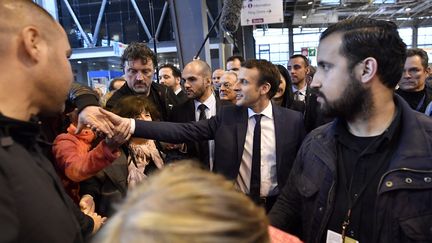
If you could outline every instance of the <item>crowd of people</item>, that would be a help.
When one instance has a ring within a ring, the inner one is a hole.
[[[297,54],[291,56],[286,66],[274,64],[266,60],[246,59],[239,55],[228,57],[225,66],[214,70],[203,60],[192,60],[181,70],[171,63],[161,64],[156,74],[157,56],[144,42],[129,43],[121,58],[124,75],[111,81],[108,94],[98,94],[90,88],[74,83],[69,60],[71,50],[64,29],[42,8],[29,0],[2,0],[0,4],[0,53],[3,57],[0,61],[0,158],[0,242],[292,242],[432,242],[432,93],[427,81],[430,74],[428,54],[420,48],[407,49],[393,22],[360,17],[350,18],[329,26],[320,36],[316,68],[312,67],[307,57]],[[154,81],[155,74],[159,76],[160,83]]]

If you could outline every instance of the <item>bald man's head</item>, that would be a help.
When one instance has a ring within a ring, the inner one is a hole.
[[[65,31],[50,15],[46,10],[29,0],[0,0],[0,50],[0,85],[8,85],[9,92],[0,92],[0,110],[7,116],[19,119],[28,119],[30,115],[35,115],[41,113],[51,113],[61,111],[73,78],[72,70],[68,59],[72,52]],[[6,104],[18,107],[14,112],[8,112]],[[13,82],[5,83],[8,78],[13,77]],[[10,94],[21,93],[18,98]],[[22,104],[21,110],[19,104]],[[18,115],[14,113],[23,113]]]
[[[188,97],[204,102],[212,93],[211,69],[207,63],[203,61],[199,60],[194,60],[185,66],[182,73],[182,77],[185,81],[184,86]]]
[[[211,67],[205,62],[201,60],[194,60],[190,62],[185,66],[185,68],[188,66],[192,66],[198,70],[200,70],[200,75],[206,78],[207,78],[211,79],[212,74]]]
[[[25,27],[30,25],[38,27],[42,30],[40,34],[44,38],[56,38],[58,35],[61,27],[49,13],[44,9],[30,0],[0,0],[0,43],[4,43],[0,47],[0,54],[2,54],[9,49],[7,43],[14,40],[10,37],[17,34]]]

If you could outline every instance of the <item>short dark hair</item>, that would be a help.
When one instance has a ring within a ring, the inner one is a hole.
[[[399,36],[397,25],[391,21],[379,20],[362,17],[354,17],[329,26],[321,35],[320,41],[334,33],[342,33],[342,44],[339,50],[341,54],[348,59],[349,69],[352,69],[359,62],[368,57],[372,57],[376,59],[378,64],[377,74],[380,78],[383,84],[389,88],[393,89],[397,84],[401,78],[406,57],[406,45]]]
[[[126,79],[122,77],[115,77],[117,78],[113,78],[110,82],[108,89],[109,91],[113,91],[114,90],[114,86],[115,82],[120,81],[126,82]]]
[[[159,120],[159,114],[153,102],[146,97],[141,95],[130,95],[132,96],[127,96],[119,100],[115,105],[112,110],[112,112],[122,117],[131,118],[138,118],[143,111],[146,111],[150,113],[152,117],[152,120]]]
[[[407,50],[407,58],[410,57],[415,56],[419,56],[421,60],[422,65],[426,70],[428,67],[428,54],[423,49],[417,48],[411,48]]]
[[[167,68],[171,69],[172,73],[175,78],[181,78],[181,72],[177,67],[170,63],[168,63],[161,65],[159,68],[160,71],[163,68]]]
[[[228,58],[226,62],[228,62],[233,61],[237,59],[238,60],[242,63],[246,62],[245,61],[245,60],[242,56],[238,55],[234,55],[229,57]]]
[[[310,66],[309,65],[309,61],[306,56],[299,54],[295,54],[291,56],[290,56],[289,60],[290,58],[290,60],[296,58],[302,58],[304,62],[306,67]]]
[[[260,77],[259,75],[258,85],[262,85],[266,83],[269,83],[271,87],[268,93],[268,98],[271,99],[276,93],[278,89],[280,81],[280,74],[276,66],[274,65],[270,62],[266,60],[249,59],[242,64],[242,67],[250,69],[254,68],[258,69],[259,73]]]
[[[121,63],[123,67],[126,61],[132,61],[137,59],[141,59],[141,61],[145,64],[147,63],[147,59],[151,59],[153,63],[153,67],[156,67],[157,63],[157,59],[155,54],[154,53],[145,43],[141,42],[133,42],[128,45],[128,46],[124,51],[121,57]]]

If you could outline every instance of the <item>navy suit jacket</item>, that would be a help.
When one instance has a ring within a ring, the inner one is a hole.
[[[206,155],[203,152],[202,146],[208,146],[208,143],[201,143],[197,141],[192,142],[187,142],[186,145],[187,146],[186,153],[183,153],[177,150],[166,151],[167,155],[166,161],[170,162],[170,161],[182,159],[197,159],[205,163],[204,159]],[[188,99],[187,101],[179,105],[173,107],[173,109],[168,120],[172,122],[179,122],[184,123],[196,121],[195,108],[194,99]],[[218,98],[216,98],[216,114],[219,113],[222,105],[226,105]]]
[[[235,180],[238,175],[243,152],[247,129],[248,121],[248,112],[246,107],[230,106],[223,106],[218,114],[210,119],[197,122],[183,123],[157,122],[148,122],[136,120],[136,124],[134,136],[174,143],[178,143],[205,140],[215,140],[214,171],[222,174],[231,180]],[[305,135],[303,122],[301,113],[281,107],[273,104],[273,113],[275,125],[276,143],[276,162],[278,187],[282,190],[288,176],[297,152]]]

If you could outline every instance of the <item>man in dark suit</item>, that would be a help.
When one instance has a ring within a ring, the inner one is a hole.
[[[122,118],[108,112],[103,111],[115,125],[125,122],[130,123],[133,136],[162,140],[175,143],[186,141],[194,141],[214,139],[215,145],[214,171],[221,174],[234,181],[239,190],[251,196],[254,201],[269,210],[285,184],[288,175],[290,171],[295,157],[304,136],[304,129],[301,113],[274,105],[270,101],[278,89],[279,73],[275,66],[266,60],[248,60],[241,67],[238,81],[234,87],[237,94],[237,101],[236,106],[224,106],[216,116],[209,119],[191,123],[143,122]]]
[[[121,62],[124,68],[126,83],[118,90],[113,95],[107,102],[106,107],[111,110],[119,100],[124,97],[134,95],[143,95],[149,98],[154,104],[159,112],[162,120],[167,120],[169,112],[176,101],[174,92],[164,85],[153,82],[153,78],[156,62],[156,56],[150,48],[148,48],[146,44],[141,42],[135,42],[130,44],[125,50],[121,58]]]
[[[181,71],[176,67],[173,64],[168,63],[161,65],[159,68],[159,77],[160,83],[166,86],[171,89],[174,93],[176,98],[176,104],[181,104],[187,101],[188,99],[186,93],[183,89],[181,83]]]
[[[184,123],[194,121],[198,121],[201,119],[207,119],[217,114],[221,106],[221,101],[214,95],[212,85],[211,68],[206,62],[199,60],[194,60],[186,65],[183,71],[182,76],[185,81],[184,85],[188,99],[186,102],[174,107],[171,113],[170,121],[175,122],[180,122]],[[172,150],[167,151],[167,161],[170,161],[184,159],[197,159],[210,169],[213,167],[214,141],[201,141],[197,142],[190,142],[174,146]],[[199,110],[202,106],[203,111]]]
[[[317,96],[314,91],[310,86],[308,80],[311,76],[311,72],[312,66],[310,66],[309,61],[306,56],[298,54],[291,56],[289,60],[287,68],[289,72],[292,83],[292,90],[294,94],[294,100],[300,104],[299,109],[303,112],[304,116],[305,128],[307,132],[309,132],[318,127],[322,125],[331,121],[333,117],[328,117],[324,116],[319,108],[319,104],[317,101]]]

